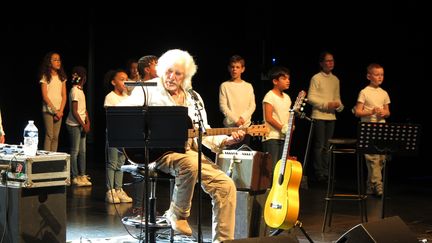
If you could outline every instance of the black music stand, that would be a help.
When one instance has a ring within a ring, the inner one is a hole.
[[[419,124],[387,123],[379,123],[361,122],[358,126],[357,152],[363,154],[381,154],[386,155],[385,157],[383,171],[383,188],[381,218],[384,218],[385,214],[385,203],[387,183],[387,177],[388,167],[387,163],[391,160],[391,155],[401,155],[412,156],[418,154],[421,134],[421,127]]]
[[[109,147],[142,148],[184,148],[188,135],[189,121],[187,108],[179,106],[152,106],[146,107],[124,106],[114,106],[112,107],[106,107],[106,122]]]
[[[187,108],[179,106],[163,106],[135,107],[129,106],[125,107],[119,106],[113,107],[106,107],[106,120],[108,147],[140,148],[144,148],[145,158],[144,168],[145,168],[145,224],[145,236],[146,242],[149,242],[149,229],[148,225],[149,219],[148,184],[149,170],[148,172],[149,154],[149,149],[160,149],[164,148],[175,149],[184,149],[188,136],[189,121]]]

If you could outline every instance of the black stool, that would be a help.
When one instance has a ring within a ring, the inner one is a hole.
[[[168,220],[163,216],[156,216],[156,189],[157,181],[168,180],[170,184],[170,200],[172,199],[172,195],[175,183],[175,178],[168,174],[153,169],[151,169],[155,167],[150,164],[149,167],[149,180],[150,192],[148,201],[149,215],[148,217],[149,241],[146,242],[156,242],[156,231],[163,229],[170,229],[170,242],[174,242],[174,231],[171,227]],[[121,171],[128,172],[138,177],[145,179],[145,169],[143,165],[138,164],[134,165],[126,165],[122,166]],[[122,219],[123,224],[140,228],[146,228],[144,215],[141,221],[134,220],[130,220],[127,216]],[[141,181],[138,183],[142,183]]]
[[[332,217],[332,201],[355,201],[359,202],[361,223],[368,221],[367,217],[366,200],[367,197],[364,192],[363,179],[363,170],[362,159],[361,155],[357,154],[356,149],[356,139],[334,138],[329,140],[330,148],[330,156],[328,172],[329,173],[327,191],[325,199],[325,210],[324,219],[322,227],[322,233],[325,229],[327,223],[330,228]],[[357,169],[357,194],[339,193],[334,193],[335,181],[335,173],[336,161],[335,159],[337,154],[351,154],[356,155]]]

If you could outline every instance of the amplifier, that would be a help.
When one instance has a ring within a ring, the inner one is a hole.
[[[271,155],[269,153],[265,153],[258,151],[248,151],[228,150],[224,150],[217,156],[217,164],[226,174],[232,178],[238,190],[260,191],[268,189],[271,185],[272,167]]]
[[[239,239],[243,238],[252,237],[265,236],[268,229],[265,223],[264,216],[264,210],[266,199],[268,195],[269,190],[258,193],[246,191],[237,191],[237,203],[235,221],[235,239]]]

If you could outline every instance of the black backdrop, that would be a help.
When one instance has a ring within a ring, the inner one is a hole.
[[[41,97],[37,74],[40,62],[45,53],[52,50],[60,52],[68,76],[74,64],[87,66],[90,75],[86,88],[87,103],[91,116],[93,132],[88,138],[89,146],[96,156],[88,162],[90,166],[103,164],[105,117],[102,101],[107,93],[102,79],[106,71],[124,66],[128,58],[137,58],[149,54],[160,55],[173,47],[189,51],[196,59],[198,71],[193,80],[193,86],[203,97],[206,105],[210,124],[214,127],[221,127],[223,118],[218,107],[218,88],[221,82],[228,79],[227,62],[230,56],[238,54],[246,58],[246,69],[243,78],[254,85],[257,109],[253,117],[254,121],[262,121],[262,98],[272,85],[263,76],[274,63],[286,66],[291,69],[291,87],[287,92],[293,100],[301,89],[307,90],[311,76],[318,71],[318,54],[325,49],[334,53],[336,62],[335,73],[341,81],[341,96],[346,108],[338,117],[336,132],[337,137],[355,137],[357,120],[350,111],[355,103],[359,91],[368,84],[365,75],[366,66],[372,62],[378,62],[385,67],[385,79],[382,87],[388,91],[392,102],[390,107],[392,114],[388,122],[412,122],[423,124],[423,136],[420,156],[413,158],[395,158],[395,173],[401,176],[411,175],[415,176],[430,175],[426,144],[430,133],[424,115],[428,110],[423,97],[427,97],[426,88],[426,54],[430,47],[426,35],[430,29],[421,7],[414,0],[403,4],[376,2],[368,2],[340,4],[291,4],[279,5],[272,1],[253,4],[240,3],[235,6],[230,3],[220,2],[216,4],[209,3],[194,6],[195,10],[186,10],[187,6],[182,4],[153,7],[146,9],[130,6],[72,8],[21,13],[22,21],[18,22],[13,18],[3,16],[2,36],[4,40],[2,46],[0,104],[8,144],[19,144],[22,140],[22,132],[28,120],[33,118],[40,131],[40,149],[43,142],[43,124],[41,114]],[[309,124],[305,121],[298,121],[291,153],[303,159]],[[59,146],[61,151],[68,152],[68,134],[63,124]]]

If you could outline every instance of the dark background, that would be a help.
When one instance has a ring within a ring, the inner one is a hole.
[[[88,147],[94,157],[88,160],[88,166],[104,166],[105,116],[103,101],[107,92],[102,78],[109,69],[123,68],[129,58],[137,58],[150,54],[159,56],[169,49],[176,48],[186,50],[193,55],[199,69],[193,80],[193,87],[203,96],[210,124],[214,127],[222,127],[222,116],[218,106],[218,88],[221,83],[229,78],[227,67],[229,58],[236,53],[246,59],[246,70],[242,77],[254,85],[257,108],[252,120],[259,122],[263,120],[261,102],[264,95],[272,87],[271,82],[265,79],[265,74],[273,64],[288,66],[291,71],[291,86],[287,92],[293,100],[302,89],[307,91],[310,78],[319,71],[318,56],[321,51],[328,50],[333,53],[336,61],[334,73],[341,81],[341,94],[345,109],[338,117],[335,137],[355,137],[358,119],[353,116],[350,110],[355,104],[359,91],[369,83],[366,79],[366,66],[373,61],[382,64],[385,70],[385,79],[382,87],[389,92],[391,100],[389,122],[409,122],[421,124],[423,129],[420,153],[415,157],[395,156],[392,162],[392,172],[395,178],[429,178],[431,166],[428,157],[428,140],[430,132],[425,117],[429,110],[425,98],[429,93],[426,88],[430,80],[426,80],[426,53],[430,53],[430,27],[421,5],[415,1],[401,3],[374,1],[339,3],[280,3],[272,1],[262,1],[257,3],[216,1],[190,6],[186,3],[159,3],[145,8],[131,3],[113,6],[71,6],[66,8],[52,7],[32,11],[32,7],[28,5],[26,12],[4,9],[6,15],[2,15],[1,33],[2,38],[1,59],[2,83],[0,90],[0,105],[8,144],[19,144],[22,140],[22,132],[28,120],[33,119],[40,132],[39,148],[43,147],[44,128],[41,113],[41,93],[37,75],[40,63],[45,53],[54,50],[60,53],[64,67],[69,77],[73,66],[80,65],[87,67],[89,75],[86,91],[87,104],[92,122],[92,132],[88,138]],[[309,126],[306,120],[297,120],[291,153],[303,161]],[[58,150],[68,152],[68,135],[64,125],[64,118]]]

